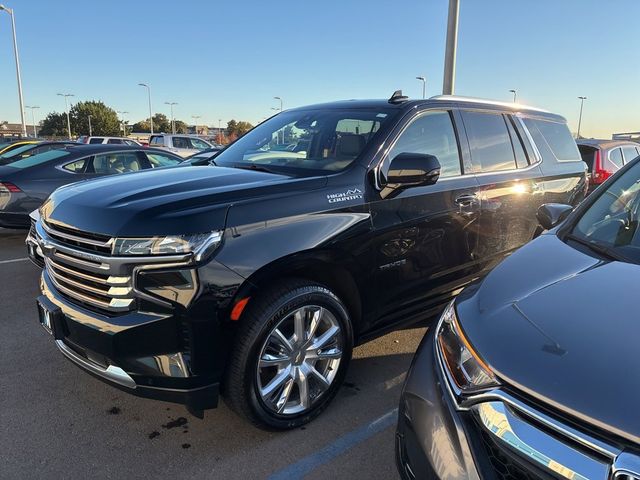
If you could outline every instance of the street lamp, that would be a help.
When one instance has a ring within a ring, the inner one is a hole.
[[[64,97],[65,103],[65,110],[67,119],[68,135],[70,141],[72,139],[71,132],[70,118],[69,113],[69,109],[67,99],[69,97],[73,97],[74,95],[73,94],[65,93],[57,93],[58,96],[60,96]]]
[[[426,78],[423,76],[417,76],[416,79],[422,82],[422,98],[425,99],[426,97]]]
[[[117,113],[121,115],[121,121],[123,134],[123,138],[127,136],[125,124],[124,115],[130,113],[127,111],[117,111]]]
[[[149,109],[150,129],[150,133],[152,134],[154,133],[153,124],[153,116],[152,109],[151,94],[149,85],[148,85],[144,83],[140,83],[137,85],[147,88],[148,92],[148,101]]]
[[[91,121],[92,115],[89,114],[88,117],[89,135],[91,138],[92,134],[92,128]]]
[[[169,105],[170,105],[171,117],[171,122],[172,134],[175,134],[174,114],[173,110],[173,106],[179,104],[176,102],[164,102],[164,104]]]
[[[33,132],[34,138],[37,138],[37,131],[34,113],[34,110],[41,108],[38,106],[25,106],[26,109],[31,109],[32,120],[33,128]]]
[[[198,133],[197,128],[197,120],[201,118],[203,118],[199,115],[192,115],[192,117],[194,120],[194,132],[197,136]]]
[[[225,136],[221,128],[221,119],[218,119],[218,133],[220,140],[221,145],[222,143],[225,139]]]
[[[516,103],[517,95],[517,91],[514,89],[510,89],[509,92],[511,92],[513,95],[513,103]]]
[[[280,111],[284,110],[283,109],[283,101],[281,97],[277,96],[275,96],[274,99],[279,100],[280,104]]]
[[[11,16],[13,39],[14,53],[16,69],[16,73],[18,86],[19,103],[21,116],[22,134],[25,138],[27,135],[25,117],[24,112],[24,108],[21,77],[19,58],[16,35],[14,11],[4,5],[0,4],[0,11],[5,11]]]
[[[580,137],[581,123],[583,111],[583,107],[584,101],[588,98],[585,96],[576,97],[581,100],[580,106],[579,121],[578,125],[577,136],[576,138],[579,139]]]
[[[445,62],[444,67],[443,90],[443,95],[453,95],[455,88],[455,75],[458,33],[459,13],[459,0],[449,0],[447,31],[446,39]]]

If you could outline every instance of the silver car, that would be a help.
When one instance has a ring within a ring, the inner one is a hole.
[[[149,139],[149,147],[163,148],[183,157],[189,157],[203,150],[212,148],[213,145],[203,139],[190,135],[182,135],[178,134],[174,135],[170,134],[160,134],[156,135],[151,135]]]

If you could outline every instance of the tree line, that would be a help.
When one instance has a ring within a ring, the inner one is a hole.
[[[133,124],[118,118],[117,112],[100,101],[85,101],[74,104],[69,111],[69,117],[71,125],[71,135],[68,133],[66,113],[50,112],[40,124],[39,133],[43,136],[76,136],[89,134],[89,120],[91,124],[91,134],[99,136],[120,136],[132,133],[150,133],[150,124],[148,118]],[[254,125],[245,121],[230,120],[224,132],[216,136],[216,142],[223,144],[233,141],[251,129]],[[172,133],[171,120],[161,113],[157,113],[153,117],[154,133]],[[184,134],[188,133],[188,126],[184,121],[174,120],[175,129],[176,133]],[[123,133],[123,125],[127,131]]]

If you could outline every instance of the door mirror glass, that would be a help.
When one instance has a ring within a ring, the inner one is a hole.
[[[427,154],[411,153],[402,153],[392,158],[386,178],[387,185],[401,187],[422,186],[435,184],[439,177],[441,168],[439,161],[435,156]]]
[[[537,212],[537,219],[539,223],[545,230],[549,230],[555,227],[564,221],[569,214],[573,211],[573,207],[569,205],[553,203],[549,203],[541,205]]]

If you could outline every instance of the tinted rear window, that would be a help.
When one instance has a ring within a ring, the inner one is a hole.
[[[576,144],[566,124],[547,120],[524,118],[524,123],[528,128],[544,160],[551,153],[557,160],[564,161],[569,161],[580,160],[581,156]]]
[[[65,150],[51,150],[46,152],[39,154],[34,155],[25,159],[20,160],[13,162],[8,165],[9,167],[22,169],[39,165],[47,162],[53,160],[67,156],[71,153]]]
[[[590,172],[592,172],[594,162],[595,158],[595,154],[597,150],[596,148],[584,145],[578,145],[578,148],[583,161],[587,164],[588,170]]]
[[[89,140],[89,144],[102,144],[104,139],[102,138],[92,138]]]
[[[624,157],[625,163],[627,163],[634,159],[634,158],[638,156],[637,152],[635,147],[630,145],[631,146],[623,146],[622,149]]]
[[[487,172],[507,170],[516,168],[514,151],[506,124],[503,115],[466,111],[462,111],[463,119],[471,150],[471,157],[475,172]]]

